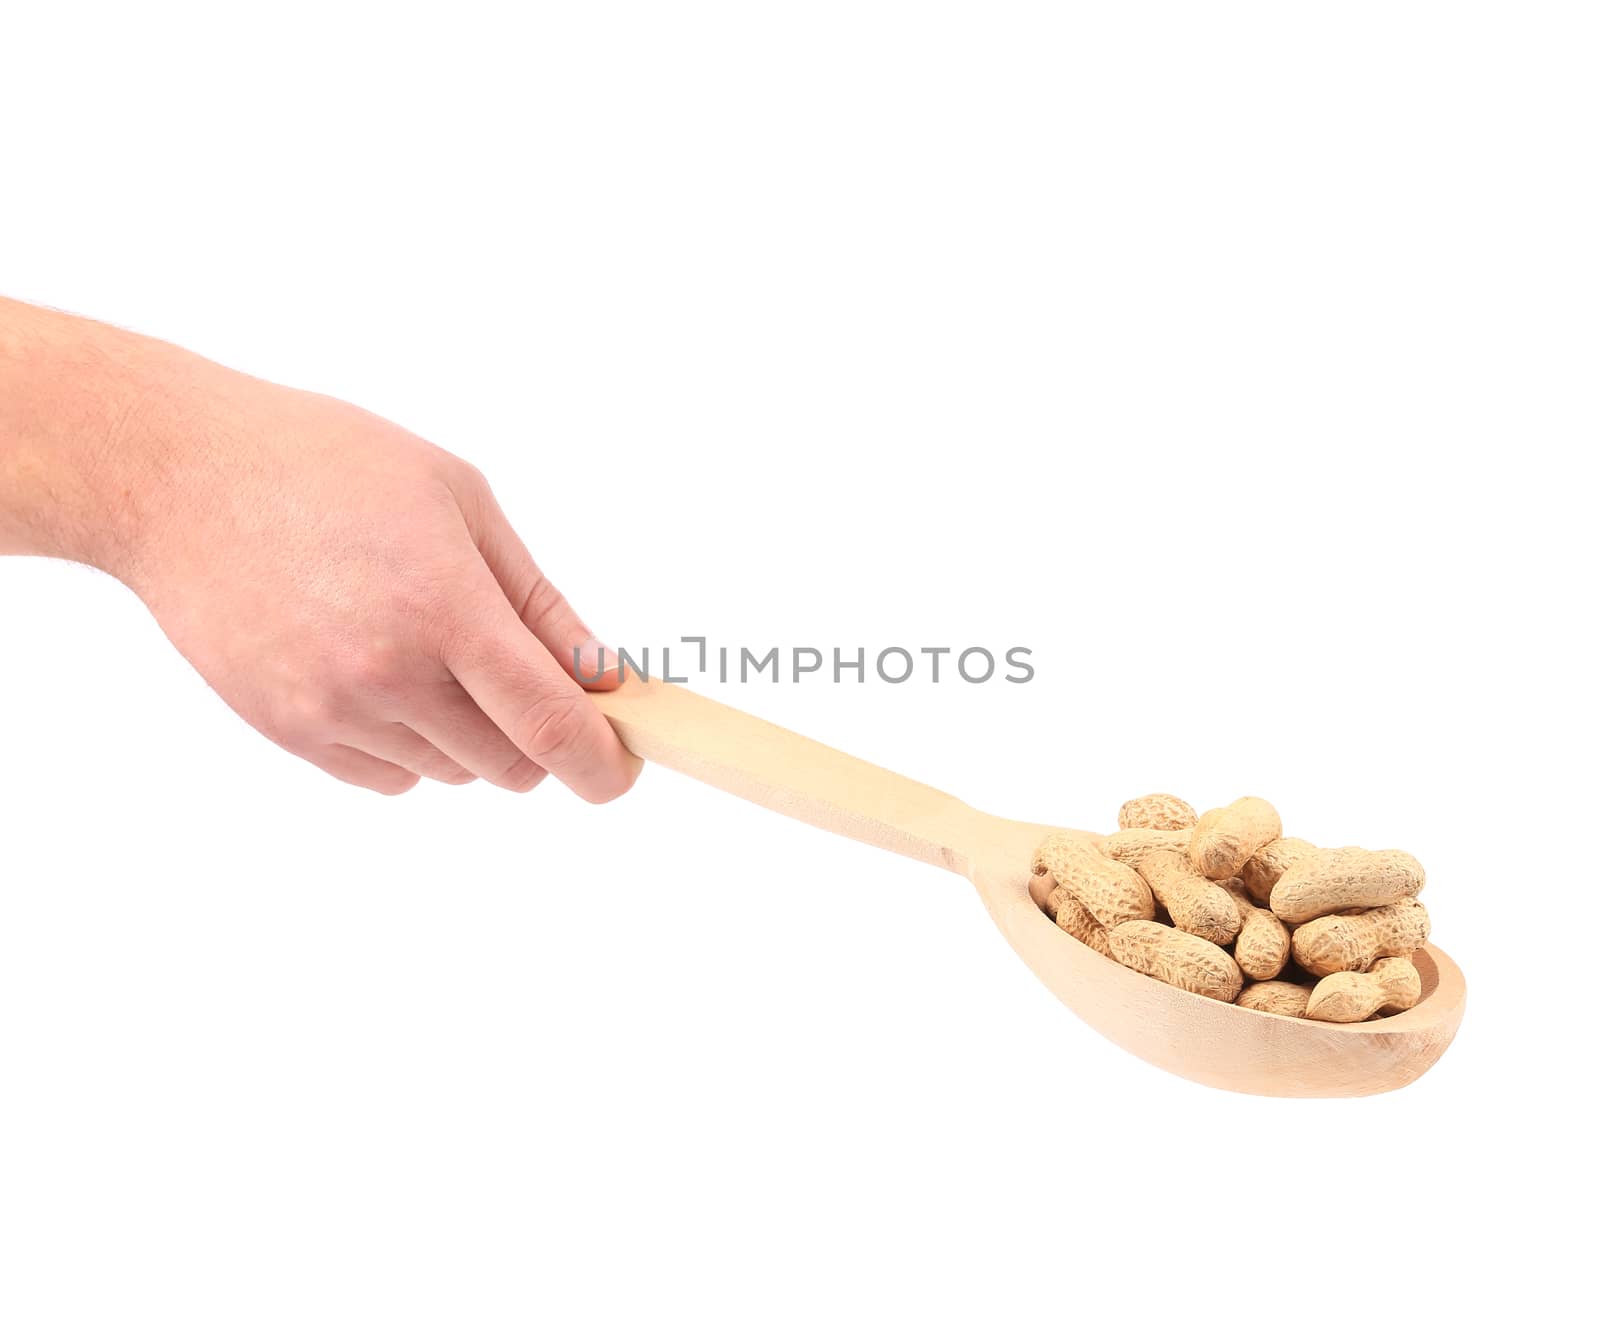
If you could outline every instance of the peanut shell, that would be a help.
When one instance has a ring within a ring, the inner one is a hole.
[[[1047,877],[1074,896],[1102,926],[1109,928],[1130,920],[1149,920],[1154,914],[1154,900],[1147,884],[1134,870],[1105,856],[1095,848],[1066,833],[1048,835],[1034,854],[1032,869],[1035,877]]]
[[[1240,928],[1234,944],[1233,955],[1241,970],[1251,981],[1270,981],[1279,975],[1289,958],[1291,942],[1289,933],[1280,920],[1269,911],[1255,906],[1249,899],[1241,878],[1223,881],[1220,886],[1236,906],[1240,920]]]
[[[1233,1002],[1242,988],[1242,975],[1231,957],[1216,945],[1193,935],[1149,921],[1136,920],[1121,924],[1108,932],[1112,956],[1125,966],[1184,990],[1224,1002]]]
[[[1291,939],[1294,960],[1314,975],[1325,976],[1342,971],[1365,972],[1380,958],[1407,956],[1425,943],[1431,930],[1426,909],[1416,899],[1406,898],[1397,903],[1351,915],[1333,915],[1317,918],[1294,929]]]
[[[1245,986],[1235,1002],[1238,1006],[1289,1017],[1304,1017],[1311,991],[1310,987],[1279,980],[1255,982]]]
[[[1142,861],[1136,869],[1149,885],[1156,899],[1166,910],[1176,928],[1217,945],[1225,945],[1233,941],[1240,931],[1241,915],[1231,896],[1220,887],[1195,872],[1186,853],[1175,851],[1152,851]]]
[[[1303,923],[1338,911],[1383,907],[1417,895],[1426,883],[1422,866],[1411,854],[1398,850],[1371,851],[1354,847],[1321,849],[1289,866],[1271,891],[1271,910],[1284,922]]]
[[[1157,793],[1143,796],[1124,803],[1118,813],[1119,829],[1151,829],[1171,831],[1193,828],[1197,819],[1195,809],[1188,803],[1174,795]]]
[[[1261,847],[1282,834],[1281,820],[1275,808],[1263,799],[1255,797],[1242,797],[1228,806],[1207,811],[1199,817],[1190,842],[1190,856],[1200,873],[1213,881],[1236,877],[1244,865]]]
[[[1321,979],[1310,993],[1305,1012],[1307,1018],[1323,1021],[1346,1023],[1363,1021],[1377,1013],[1403,1011],[1414,1006],[1421,996],[1421,977],[1408,957],[1389,957],[1378,960],[1367,973],[1350,971],[1334,973]]]
[[[1270,841],[1257,850],[1241,869],[1240,876],[1252,901],[1261,906],[1269,906],[1271,890],[1290,865],[1316,852],[1316,846],[1303,839],[1283,837]]]

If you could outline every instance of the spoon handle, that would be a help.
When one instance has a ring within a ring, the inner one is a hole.
[[[638,756],[803,822],[953,871],[965,873],[980,815],[956,798],[691,691],[682,685],[629,678],[613,691],[590,694],[626,746]]]

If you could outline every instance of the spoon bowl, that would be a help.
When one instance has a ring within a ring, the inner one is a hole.
[[[613,691],[590,694],[633,753],[786,815],[966,876],[1011,947],[1061,1002],[1107,1039],[1165,1071],[1220,1089],[1270,1096],[1333,1097],[1365,1095],[1401,1088],[1430,1068],[1452,1041],[1464,1011],[1466,986],[1458,966],[1430,944],[1413,955],[1423,986],[1418,1005],[1395,1016],[1351,1024],[1324,1023],[1263,1013],[1195,995],[1121,966],[1057,928],[1030,891],[1030,860],[1039,841],[1059,828],[1004,819],[973,809],[956,798],[669,683],[628,679]],[[1088,842],[1100,836],[1075,829]]]

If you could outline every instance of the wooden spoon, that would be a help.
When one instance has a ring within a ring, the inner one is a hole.
[[[1269,1096],[1332,1097],[1372,1094],[1405,1086],[1431,1067],[1453,1039],[1465,1008],[1465,983],[1459,968],[1431,944],[1414,954],[1424,990],[1417,1006],[1396,1016],[1353,1024],[1327,1024],[1244,1009],[1170,987],[1100,955],[1057,928],[1029,893],[1031,854],[1039,841],[1056,828],[989,816],[943,793],[689,691],[681,685],[630,678],[614,691],[591,695],[633,753],[788,816],[964,875],[973,883],[993,920],[1021,958],[1056,996],[1090,1026],[1121,1047],[1167,1071],[1212,1087]],[[1090,842],[1100,836],[1073,830]]]

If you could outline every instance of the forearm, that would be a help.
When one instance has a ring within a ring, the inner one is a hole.
[[[146,421],[151,413],[171,406],[169,364],[179,350],[102,324],[0,298],[0,554],[31,554],[75,559],[123,576],[136,552],[150,494],[148,475],[163,462]]]

